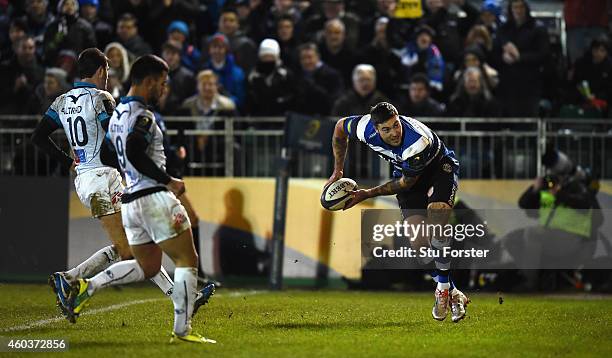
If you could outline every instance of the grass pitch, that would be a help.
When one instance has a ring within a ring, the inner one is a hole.
[[[547,296],[507,295],[501,305],[497,295],[473,293],[467,318],[456,325],[449,320],[440,323],[430,318],[433,294],[290,290],[279,292],[260,292],[219,289],[209,304],[200,310],[194,321],[194,330],[210,338],[216,339],[219,343],[200,345],[186,344],[172,345],[168,343],[172,325],[173,313],[171,301],[153,287],[126,287],[121,290],[107,289],[98,293],[75,325],[71,324],[58,316],[50,289],[43,285],[0,284],[0,336],[18,338],[63,338],[69,341],[69,350],[60,355],[79,357],[179,357],[196,356],[223,357],[290,357],[455,356],[587,356],[612,357],[612,296]],[[1,353],[9,356],[17,353]]]

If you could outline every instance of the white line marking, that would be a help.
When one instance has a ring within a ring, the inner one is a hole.
[[[88,316],[107,312],[117,310],[134,305],[168,300],[170,298],[158,298],[154,299],[145,299],[122,303],[95,309],[83,312],[83,316]],[[35,321],[27,324],[6,328],[0,331],[1,332],[7,332],[29,330],[29,329],[41,327],[50,324],[66,320],[66,317],[56,317]],[[250,290],[252,291],[239,292],[233,292],[226,294],[216,294],[213,296],[219,298],[224,297],[237,297],[254,295],[263,292],[261,291]]]

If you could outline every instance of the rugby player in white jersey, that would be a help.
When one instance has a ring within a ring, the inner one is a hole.
[[[56,98],[33,133],[32,140],[42,151],[76,172],[75,186],[77,195],[82,203],[91,210],[92,217],[99,219],[112,244],[99,250],[79,265],[65,272],[56,272],[50,276],[49,282],[56,295],[58,305],[66,314],[66,301],[71,283],[78,279],[90,277],[101,272],[113,263],[133,258],[123,227],[121,215],[121,198],[123,187],[120,174],[114,167],[118,166],[116,156],[110,149],[112,145],[105,143],[105,135],[115,104],[113,97],[105,91],[108,77],[108,64],[105,55],[95,47],[83,51],[79,56],[77,63],[80,81],[74,83],[74,88]],[[65,132],[73,153],[74,159],[65,153],[49,138],[49,134],[62,127]],[[152,279],[166,295],[172,294],[173,282],[161,266]],[[199,304],[204,304],[213,291],[215,287],[205,287],[200,297]]]
[[[162,251],[173,260],[176,267],[174,275],[174,288],[171,297],[174,304],[174,324],[171,341],[182,341],[198,343],[215,342],[192,332],[191,321],[196,295],[198,257],[195,251],[189,218],[185,209],[178,199],[185,191],[184,181],[167,175],[162,132],[157,125],[153,113],[146,107],[156,103],[164,92],[168,74],[168,67],[165,61],[154,55],[146,55],[137,59],[132,66],[130,73],[131,87],[127,96],[123,97],[113,113],[109,126],[109,135],[115,149],[120,169],[125,175],[127,186],[122,197],[122,217],[129,244],[135,259],[115,263],[106,270],[106,274],[99,274],[90,279],[80,279],[73,285],[68,300],[71,315],[79,314],[92,296],[98,290],[112,285],[138,282],[155,275],[161,268]]]

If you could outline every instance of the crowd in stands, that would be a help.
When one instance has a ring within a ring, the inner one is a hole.
[[[85,48],[97,47],[104,51],[110,62],[108,90],[116,99],[125,94],[129,86],[129,65],[139,56],[153,52],[163,58],[170,67],[168,88],[157,109],[162,115],[188,115],[204,117],[214,115],[280,116],[289,111],[328,116],[343,116],[368,112],[370,107],[379,101],[390,100],[407,116],[500,117],[577,116],[609,117],[609,105],[612,98],[612,62],[608,37],[608,9],[606,0],[564,0],[568,55],[564,55],[541,21],[533,17],[528,0],[486,1],[452,0],[422,0],[422,15],[409,19],[397,17],[398,0],[0,0],[0,114],[42,114],[57,95],[67,90],[75,79],[77,55]],[[209,128],[210,124],[204,121],[197,128]]]

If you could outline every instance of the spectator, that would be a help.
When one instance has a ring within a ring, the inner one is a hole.
[[[0,51],[0,63],[11,59],[14,55],[14,46],[20,39],[25,37],[27,33],[27,24],[24,19],[20,18],[11,21],[9,26],[8,37],[8,41],[5,45]]]
[[[122,84],[126,83],[129,78],[130,63],[128,54],[126,49],[118,42],[112,42],[107,45],[105,49],[105,54],[108,59],[110,69],[114,70],[117,77]]]
[[[464,52],[464,61],[461,68],[455,72],[454,77],[455,82],[460,80],[465,70],[470,67],[478,67],[481,71],[486,86],[492,93],[497,86],[499,82],[497,71],[485,62],[485,56],[482,50],[479,46],[469,46]]]
[[[150,11],[148,21],[153,26],[149,26],[145,34],[145,38],[156,52],[160,47],[167,37],[167,30],[171,23],[175,21],[182,21],[188,24],[194,20],[200,6],[199,0],[158,0],[154,1],[150,1]]]
[[[80,11],[81,17],[90,23],[94,30],[95,35],[98,47],[103,48],[112,40],[113,32],[113,26],[107,22],[100,19],[98,15],[99,4],[99,0],[79,0]]]
[[[225,36],[229,41],[231,53],[235,56],[236,63],[245,73],[249,73],[255,64],[257,56],[257,48],[255,43],[241,32],[236,9],[228,7],[228,8],[223,9],[219,20],[219,32]]]
[[[231,116],[236,115],[237,108],[234,101],[230,98],[219,93],[218,88],[218,76],[211,70],[203,70],[198,73],[197,78],[197,93],[185,100],[182,104],[181,108],[193,117]],[[213,122],[204,118],[196,123],[196,129],[213,129]]]
[[[182,110],[191,116],[199,119],[196,123],[196,129],[203,130],[208,130],[223,129],[223,122],[213,121],[212,117],[227,116],[233,116],[237,114],[237,107],[232,99],[220,94],[218,90],[218,77],[212,70],[202,70],[197,77],[197,83],[198,93],[186,99],[182,105]],[[201,135],[196,138],[196,150],[194,151],[192,160],[201,163],[218,163],[223,161],[224,150],[223,145],[223,140],[214,140],[210,143],[210,138],[206,135]]]
[[[346,30],[344,24],[338,19],[333,19],[328,21],[325,25],[323,40],[319,45],[319,50],[322,61],[335,69],[342,75],[344,85],[351,83],[351,73],[356,61],[354,52],[349,48],[346,42]]]
[[[387,17],[381,17],[376,21],[375,28],[375,33],[374,38],[370,44],[363,50],[361,58],[361,63],[365,63],[372,64],[375,68],[377,75],[377,87],[384,93],[390,95],[397,93],[401,82],[401,76],[403,69],[399,58],[392,50],[387,36],[389,20]]]
[[[499,5],[499,0],[483,0],[480,16],[478,22],[483,26],[485,26],[489,33],[491,38],[495,37],[499,28],[501,24],[501,8]]]
[[[332,115],[337,116],[345,116],[349,114],[361,114],[368,113],[373,106],[380,102],[388,102],[388,98],[382,93],[376,89],[376,70],[372,65],[366,64],[358,64],[353,71],[352,81],[353,87],[343,95],[333,104]]]
[[[79,6],[77,0],[63,0],[58,3],[58,18],[48,26],[44,36],[44,59],[46,64],[51,65],[57,65],[57,58],[59,53],[63,50],[68,50],[77,54],[87,48],[96,47],[96,42],[95,33],[90,23],[78,16]]]
[[[414,41],[409,42],[406,46],[399,54],[406,73],[406,78],[410,78],[414,73],[426,73],[429,79],[430,87],[440,92],[443,90],[444,77],[445,75],[444,71],[445,69],[444,60],[440,51],[433,42],[435,35],[435,31],[430,27],[426,25],[422,25],[417,28],[415,32],[416,37]]]
[[[175,21],[170,24],[167,30],[169,40],[175,41],[181,44],[182,49],[181,60],[182,65],[194,72],[201,60],[201,53],[199,49],[191,44],[188,43],[189,35],[189,26],[183,21]]]
[[[108,72],[107,91],[112,95],[116,102],[120,100],[120,97],[125,96],[126,92],[127,94],[126,88],[119,75],[115,69],[110,68]]]
[[[605,33],[609,25],[609,1],[605,0],[592,0],[588,1],[582,0],[564,0],[564,15],[566,27],[568,56],[571,64],[583,54],[592,40]]]
[[[493,46],[493,41],[488,29],[483,25],[475,25],[469,32],[466,38],[465,44],[465,48],[468,48],[472,46],[479,46],[483,53],[484,59],[488,61],[491,58]]]
[[[345,7],[344,0],[323,0],[322,5],[322,14],[317,14],[304,22],[304,32],[307,36],[306,40],[316,40],[322,38],[321,30],[325,30],[326,27],[330,20],[340,20],[345,27],[346,41],[347,48],[354,50],[357,46],[359,39],[360,21],[359,17],[350,11],[346,11]],[[352,71],[352,65],[348,71],[350,77],[350,71]]]
[[[429,80],[425,74],[421,73],[417,73],[411,77],[409,86],[408,97],[400,100],[400,113],[403,113],[409,116],[420,117],[439,117],[444,115],[446,109],[444,104],[438,102],[430,97],[430,91]]]
[[[135,23],[136,23],[143,28],[148,28],[149,21],[151,10],[150,1],[144,0],[111,0],[114,14],[119,17],[116,21],[120,21],[124,14],[129,14],[133,16]]]
[[[539,102],[542,84],[542,68],[549,55],[549,44],[548,35],[545,28],[535,21],[531,15],[529,5],[526,0],[510,0],[508,6],[508,21],[499,29],[497,39],[494,45],[494,61],[499,72],[500,82],[498,93],[503,106],[503,115],[511,117],[536,117],[539,113]]]
[[[204,69],[211,69],[218,77],[221,87],[221,92],[225,92],[234,102],[239,109],[244,105],[245,97],[245,76],[243,70],[235,63],[234,58],[230,51],[230,47],[229,42],[226,36],[222,34],[216,34],[210,38],[208,46],[208,61],[204,64]]]
[[[28,30],[27,34],[32,36],[36,42],[37,54],[39,58],[43,58],[44,42],[44,35],[48,27],[55,19],[54,15],[48,11],[48,0],[26,0],[26,14],[23,19],[26,21]]]
[[[274,0],[273,5],[270,9],[268,13],[266,24],[266,33],[270,34],[275,32],[278,21],[283,17],[290,18],[294,24],[299,24],[302,18],[301,13],[297,5],[297,1],[291,0]]]
[[[8,61],[0,65],[0,98],[3,98],[0,108],[0,113],[17,114],[23,113],[24,109],[24,105],[32,94],[35,88],[43,81],[44,75],[44,68],[38,64],[36,57],[36,46],[33,37],[29,36],[25,36],[16,43],[15,48],[15,57]]]
[[[127,51],[130,57],[130,61],[134,60],[138,57],[152,52],[151,46],[143,40],[138,33],[139,32],[137,19],[131,13],[126,13],[120,17],[117,23],[117,32],[118,42],[122,44]]]
[[[169,39],[162,47],[162,56],[168,65],[169,69],[168,75],[169,79],[167,90],[168,91],[164,109],[160,108],[160,112],[171,115],[175,114],[185,99],[195,93],[195,81],[193,72],[189,70],[181,64],[181,56],[182,48],[180,43]]]
[[[26,111],[30,114],[44,114],[56,97],[70,89],[70,87],[67,82],[67,73],[63,69],[57,68],[47,68],[45,72],[44,82],[36,87],[33,95],[28,102]]]
[[[592,41],[590,48],[581,58],[576,61],[575,68],[570,82],[573,86],[575,94],[581,98],[581,103],[585,102],[592,107],[596,108],[601,112],[605,112],[612,100],[612,61],[609,54],[609,39],[604,35]]]
[[[340,94],[343,88],[342,83],[342,78],[339,72],[322,62],[316,45],[313,43],[307,43],[300,46],[298,49],[300,60],[301,70],[296,82],[296,111],[306,114],[310,114],[329,115],[333,104]]]
[[[260,45],[258,53],[258,61],[254,69],[248,76],[248,111],[249,115],[260,116],[277,116],[284,115],[286,111],[292,109],[294,98],[294,82],[293,73],[283,65],[280,59],[280,47],[277,41],[272,39],[264,39]]]
[[[479,12],[466,0],[456,0],[454,1],[467,16],[460,18],[456,15],[448,11],[449,1],[439,0],[426,0],[425,2],[428,12],[423,21],[434,30],[436,35],[433,40],[438,46],[448,65],[450,70],[454,70],[454,65],[461,63],[461,57],[463,40],[469,30],[478,19]]]
[[[260,20],[266,18],[268,15],[266,7],[263,5],[261,0],[237,0],[235,4],[239,20],[240,27],[247,36],[257,43],[264,39],[268,32],[267,26],[267,22]]]
[[[297,52],[298,42],[294,31],[295,25],[291,16],[281,16],[278,20],[276,30],[276,38],[280,46],[281,52],[281,59],[284,65],[293,71],[296,71],[299,67],[299,61]]]
[[[498,117],[500,113],[499,105],[485,84],[481,70],[477,67],[468,67],[465,71],[460,83],[450,100],[447,115],[453,117]]]

